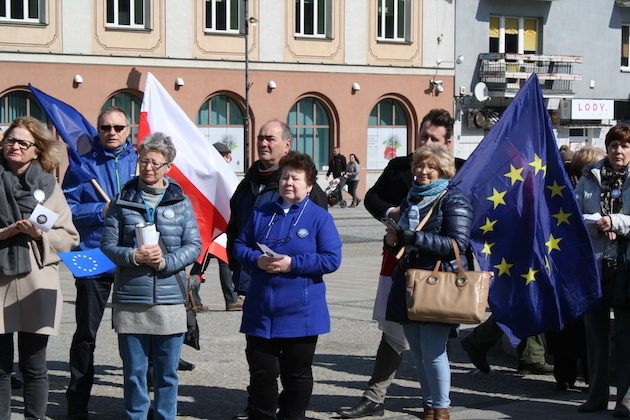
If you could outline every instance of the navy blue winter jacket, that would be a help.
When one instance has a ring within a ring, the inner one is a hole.
[[[131,257],[135,247],[135,226],[146,221],[146,210],[138,185],[137,177],[124,186],[121,193],[109,208],[104,228],[101,249],[116,265],[113,299],[114,303],[175,304],[184,303],[184,297],[175,274],[180,273],[180,278],[185,279],[185,267],[195,261],[201,250],[201,241],[194,211],[190,202],[183,193],[181,187],[168,177],[169,185],[155,212],[155,224],[166,250],[163,256],[166,264],[163,270],[157,271],[145,264],[135,265]]]
[[[137,155],[130,141],[126,142],[122,149],[117,155],[104,149],[97,138],[94,142],[95,146],[91,152],[81,156],[82,165],[94,178],[111,199],[117,195],[125,184],[135,176],[137,161]],[[80,243],[76,249],[82,250],[95,248],[100,245],[104,221],[102,211],[105,201],[102,196],[98,193],[91,182],[85,182],[79,185],[69,185],[68,178],[64,180],[63,189],[73,216],[73,222],[80,234]]]

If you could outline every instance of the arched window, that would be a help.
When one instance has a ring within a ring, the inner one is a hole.
[[[130,129],[130,137],[133,144],[137,144],[138,138],[138,128],[140,116],[140,109],[142,100],[133,94],[126,92],[122,92],[114,95],[107,100],[101,108],[101,111],[112,106],[114,106],[123,109],[128,116]]]
[[[23,116],[31,116],[45,123],[47,122],[47,117],[31,93],[26,91],[14,91],[9,93],[8,93],[0,98],[0,127],[7,128],[15,118]]]
[[[202,132],[211,143],[221,142],[227,145],[232,151],[232,160],[229,165],[236,171],[244,171],[244,139],[243,112],[237,103],[226,95],[215,95],[203,103],[199,110],[197,117],[197,124]]]
[[[311,156],[318,170],[323,168],[328,162],[330,151],[330,118],[325,108],[319,100],[311,97],[300,99],[291,109],[288,115],[288,123],[292,130],[293,138],[292,149],[301,153],[305,153]]]
[[[393,99],[382,99],[371,111],[368,122],[367,145],[367,169],[382,169],[386,167],[388,161],[398,156],[404,156],[407,152],[407,116],[399,102]]]

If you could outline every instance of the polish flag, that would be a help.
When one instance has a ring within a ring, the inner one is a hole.
[[[207,251],[227,262],[226,242],[218,238],[226,229],[230,216],[230,199],[238,183],[237,177],[210,141],[203,136],[197,127],[188,117],[152,74],[148,72],[145,86],[140,118],[138,138],[139,143],[152,132],[161,132],[171,137],[177,152],[174,161],[174,165],[168,175],[180,185],[190,200],[196,214],[202,241],[201,261]]]

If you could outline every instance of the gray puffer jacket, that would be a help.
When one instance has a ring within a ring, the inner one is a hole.
[[[185,301],[176,277],[176,273],[181,273],[180,279],[185,279],[185,267],[193,263],[200,253],[201,241],[195,215],[191,203],[183,193],[181,187],[169,178],[169,185],[155,212],[155,224],[166,249],[164,257],[165,263],[164,269],[157,271],[145,264],[135,265],[132,256],[135,245],[135,228],[137,224],[145,222],[146,211],[136,177],[125,185],[110,207],[106,218],[101,245],[103,252],[117,265],[113,298],[114,303],[171,304],[180,304]]]

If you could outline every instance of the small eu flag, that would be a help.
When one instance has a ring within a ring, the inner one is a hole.
[[[115,268],[115,264],[98,248],[93,249],[62,253],[57,253],[76,279],[77,278],[96,276],[109,271]]]
[[[543,332],[560,330],[569,322],[583,315],[601,295],[601,291],[592,247],[576,202],[573,189],[560,159],[554,134],[537,77],[534,73],[525,84],[490,132],[482,141],[450,184],[469,196],[474,208],[471,243],[482,270],[491,270],[496,273],[489,295],[489,303],[497,322],[514,342]]]

